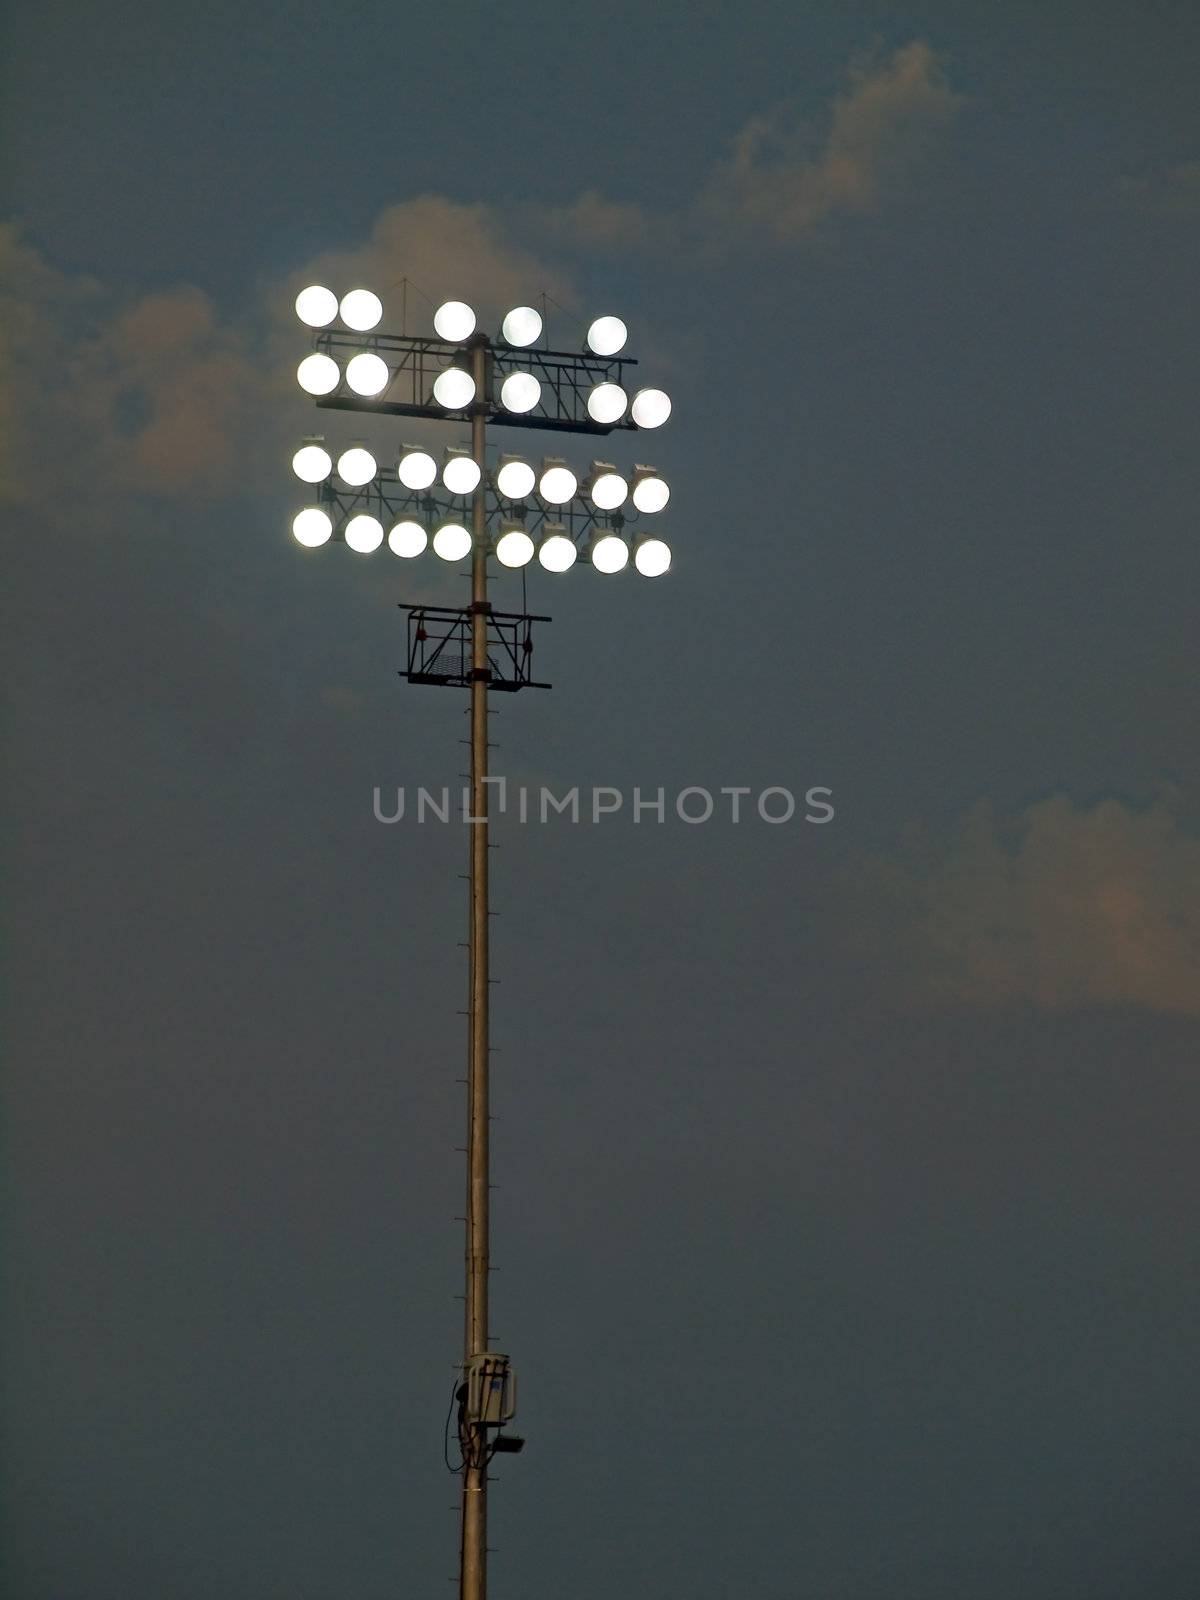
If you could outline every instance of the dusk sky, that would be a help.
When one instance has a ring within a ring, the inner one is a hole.
[[[1199,1591],[1200,763],[1196,606],[1200,585],[1200,8],[1180,3],[837,4],[382,5],[49,0],[8,9],[0,40],[4,178],[0,233],[0,460],[6,516],[8,1068],[4,1078],[3,1579],[10,1600],[445,1600],[457,1567],[457,1490],[440,1439],[461,1344],[466,829],[375,820],[372,793],[460,784],[467,695],[405,683],[402,600],[466,603],[456,568],[296,544],[291,453],[303,434],[466,444],[467,429],[316,412],[293,376],[312,339],[291,308],[304,283],[375,287],[389,328],[431,332],[429,298],[470,300],[490,328],[510,304],[548,300],[552,343],[574,349],[590,316],[623,315],[640,376],[675,396],[661,436],[612,436],[619,466],[649,459],[671,479],[669,576],[529,573],[543,691],[496,697],[494,773],[586,797],[583,818],[493,828],[493,1338],[517,1366],[524,1453],[492,1469],[492,1600],[1194,1600]],[[681,822],[670,802],[686,786],[751,790],[742,821]],[[666,821],[586,814],[591,786],[667,793]],[[772,786],[799,797],[793,820],[763,822],[752,798]],[[833,821],[803,821],[805,790],[832,790]]]

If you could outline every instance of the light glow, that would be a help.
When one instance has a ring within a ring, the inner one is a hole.
[[[501,336],[508,344],[522,348],[532,346],[541,335],[543,324],[542,316],[536,309],[526,306],[519,306],[509,311],[505,316],[502,323]]]
[[[624,504],[628,496],[628,485],[626,481],[611,464],[597,461],[592,463],[592,474],[589,492],[591,500],[598,509],[609,511],[617,509]]]
[[[449,522],[439,526],[433,537],[433,549],[440,558],[449,562],[459,562],[470,553],[473,543],[472,534],[461,524]]]
[[[466,450],[457,448],[447,449],[445,462],[442,472],[442,482],[452,494],[465,495],[471,494],[477,486],[482,475],[480,467]]]
[[[358,513],[351,517],[345,525],[344,534],[345,541],[348,547],[358,553],[370,553],[379,548],[383,540],[384,534],[382,525],[377,518],[366,513]]]
[[[624,415],[628,404],[628,398],[624,390],[617,384],[610,382],[602,382],[594,387],[588,394],[587,409],[592,420],[605,425],[617,423]]]
[[[532,493],[536,479],[533,467],[525,459],[515,456],[502,456],[495,480],[498,493],[504,498],[512,500],[524,500]]]
[[[295,310],[300,320],[310,327],[319,328],[327,326],[333,321],[337,314],[338,304],[337,298],[330,289],[320,285],[310,285],[298,293],[295,302]]]
[[[607,315],[596,319],[591,324],[587,333],[587,344],[589,349],[600,356],[614,356],[625,346],[628,335],[625,323],[617,316]]]
[[[538,492],[542,499],[551,504],[564,504],[570,501],[577,492],[578,482],[574,473],[562,460],[555,458],[547,458],[543,463],[543,468],[538,485]]]
[[[470,306],[460,301],[448,301],[439,306],[434,316],[434,327],[440,338],[452,342],[462,342],[470,338],[476,327],[476,315]]]
[[[470,374],[461,368],[452,367],[442,371],[435,380],[433,391],[435,400],[447,410],[461,410],[471,403],[475,394],[475,383]]]
[[[423,553],[428,543],[428,535],[425,528],[418,522],[407,518],[396,523],[388,534],[388,546],[397,556],[407,559],[415,558]]]
[[[293,470],[298,478],[307,483],[314,484],[322,481],[327,478],[332,470],[332,458],[322,444],[314,440],[306,442],[297,450],[292,459]]]
[[[341,375],[337,362],[327,355],[319,352],[305,357],[299,364],[297,371],[297,379],[302,389],[309,394],[315,396],[324,396],[337,387]]]
[[[346,367],[346,381],[354,392],[364,397],[378,396],[387,386],[389,381],[389,370],[386,362],[371,351],[355,355]]]
[[[655,537],[642,537],[635,543],[634,560],[638,572],[647,577],[656,577],[667,572],[671,564],[671,549],[665,542]]]
[[[397,469],[398,478],[403,485],[413,491],[420,491],[429,488],[435,482],[437,475],[437,467],[433,456],[423,449],[412,447],[404,447]]]
[[[332,534],[332,521],[326,512],[318,507],[307,507],[299,512],[293,520],[292,527],[293,534],[299,543],[310,548],[318,547],[328,542]]]
[[[541,565],[548,571],[558,573],[567,572],[577,559],[576,547],[561,525],[550,525],[538,549],[538,558]]]
[[[639,467],[635,473],[632,495],[634,505],[638,511],[647,514],[653,514],[661,511],[667,505],[670,495],[670,489],[665,479],[653,469]]]
[[[504,379],[501,389],[501,403],[507,410],[519,414],[529,412],[539,403],[541,392],[541,384],[535,376],[526,372],[512,372]]]
[[[623,539],[611,531],[597,532],[591,545],[590,552],[591,563],[596,570],[605,574],[612,574],[620,571],[627,565],[629,557],[629,547]]]
[[[633,420],[638,427],[649,429],[661,426],[669,419],[672,407],[669,396],[662,390],[654,388],[647,388],[638,391],[634,396],[631,413]]]
[[[376,326],[382,318],[383,308],[380,299],[372,291],[364,289],[353,289],[343,296],[340,305],[340,313],[343,323],[352,330],[360,332],[368,331]]]
[[[337,471],[340,478],[347,484],[353,487],[360,487],[371,481],[376,476],[377,466],[375,458],[370,451],[361,446],[351,446],[338,457]]]
[[[495,553],[499,562],[507,568],[519,568],[524,566],[532,559],[535,549],[534,542],[525,529],[517,524],[506,525],[497,542]]]

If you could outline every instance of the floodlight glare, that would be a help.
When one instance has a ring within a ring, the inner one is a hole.
[[[501,336],[508,344],[523,348],[532,346],[541,334],[543,325],[541,314],[534,307],[520,306],[509,311],[505,316],[502,323]]]
[[[647,514],[656,513],[664,509],[669,500],[670,490],[666,481],[654,468],[638,467],[635,471],[632,493],[633,502],[638,511]]]
[[[341,375],[337,362],[324,353],[313,353],[303,359],[297,369],[297,379],[302,389],[309,394],[315,396],[324,396],[337,387]]]
[[[590,350],[599,356],[614,356],[624,347],[628,335],[625,323],[616,316],[607,315],[596,319],[591,324],[587,333],[587,345]]]
[[[590,548],[590,556],[593,567],[601,573],[609,574],[619,572],[627,565],[629,557],[629,548],[625,541],[610,530],[598,530],[592,541]]]
[[[332,459],[323,445],[315,440],[311,440],[302,445],[296,452],[292,459],[293,470],[298,478],[307,483],[318,483],[328,477],[332,469]]]
[[[380,299],[371,291],[363,289],[354,289],[343,296],[340,305],[341,320],[352,330],[360,332],[368,331],[376,326],[382,318],[383,308]]]
[[[318,507],[309,507],[300,511],[293,520],[292,529],[294,536],[302,545],[312,548],[322,545],[330,539],[332,532],[332,521],[326,512]]]
[[[417,491],[429,488],[437,478],[437,465],[432,455],[418,447],[404,446],[397,470],[399,480],[410,490]]]
[[[374,353],[366,352],[354,356],[349,362],[346,369],[346,378],[349,385],[360,396],[373,397],[379,394],[386,388],[389,381],[389,370],[386,362]]]
[[[474,331],[476,324],[475,312],[465,303],[457,301],[449,301],[442,304],[435,313],[434,320],[435,330],[442,339],[452,342],[462,342],[468,339]]]
[[[624,414],[628,404],[628,398],[625,392],[619,385],[609,382],[604,382],[597,385],[589,392],[587,400],[587,410],[592,420],[605,425],[617,423]]]
[[[371,481],[376,475],[377,463],[370,451],[360,446],[352,446],[340,454],[337,463],[337,471],[340,478],[347,484],[354,487],[360,487]]]
[[[671,549],[662,539],[647,536],[639,538],[635,543],[634,560],[638,572],[647,577],[654,577],[664,574],[669,569],[671,562]]]
[[[564,504],[572,499],[577,491],[578,483],[575,475],[562,459],[556,458],[546,458],[543,463],[543,469],[539,480],[538,491],[541,498],[551,504]]]
[[[310,285],[298,293],[295,302],[295,310],[300,320],[310,327],[318,328],[328,326],[336,316],[338,309],[337,297],[328,288],[318,285]]]
[[[453,494],[464,495],[471,494],[477,486],[482,475],[480,467],[467,450],[461,447],[449,447],[446,452],[446,457],[442,472],[442,480],[446,488]]]
[[[519,568],[525,566],[533,557],[535,548],[533,540],[521,524],[510,523],[505,525],[496,545],[496,555],[499,562],[507,568]]]
[[[513,372],[505,378],[501,388],[501,404],[508,410],[515,413],[525,413],[530,411],[540,402],[541,386],[539,380],[528,372]]]
[[[521,457],[502,454],[495,481],[497,490],[502,497],[512,500],[523,500],[532,492],[536,479],[532,466]]]
[[[592,474],[588,493],[593,503],[598,509],[610,511],[618,508],[623,505],[628,495],[628,486],[625,480],[610,463],[596,461],[592,462]]]
[[[428,536],[425,528],[418,522],[406,518],[396,523],[388,534],[388,545],[396,555],[405,558],[415,558],[423,553],[428,543]]]
[[[442,371],[435,380],[433,391],[435,401],[448,410],[461,410],[470,404],[475,394],[475,384],[470,374],[461,368],[452,367]]]
[[[672,408],[669,396],[662,390],[653,388],[641,389],[635,394],[632,405],[632,419],[638,427],[650,429],[663,425],[669,418]]]
[[[473,541],[471,533],[461,524],[446,522],[436,530],[433,539],[433,549],[440,558],[449,562],[456,562],[465,558],[472,549]]]
[[[545,535],[538,549],[538,560],[546,570],[557,573],[566,572],[575,563],[577,556],[576,547],[561,525],[547,525]]]
[[[384,537],[382,525],[377,518],[365,513],[358,513],[350,518],[345,525],[344,536],[347,546],[358,553],[371,553],[379,547]]]

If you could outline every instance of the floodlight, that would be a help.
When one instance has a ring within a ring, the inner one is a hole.
[[[498,469],[495,476],[495,483],[497,491],[502,497],[511,500],[524,500],[532,492],[536,479],[533,467],[523,458],[513,455],[501,455]]]
[[[624,347],[628,335],[625,323],[616,316],[606,315],[594,320],[588,329],[587,336],[587,345],[590,350],[599,356],[614,356]]]
[[[610,529],[598,529],[592,539],[589,552],[592,565],[599,572],[609,574],[618,572],[626,566],[629,558],[629,548],[625,541]]]
[[[332,522],[328,514],[320,507],[307,507],[299,512],[293,520],[292,531],[298,542],[310,548],[314,548],[324,544],[330,539],[332,532]]]
[[[587,410],[593,421],[607,425],[616,423],[624,416],[628,403],[628,398],[625,392],[619,385],[609,382],[602,382],[591,389],[587,398]]]
[[[647,577],[654,577],[664,574],[669,569],[671,562],[671,549],[663,540],[650,536],[641,536],[635,541],[634,552],[634,562],[638,572]]]
[[[337,462],[337,471],[340,478],[347,484],[353,487],[361,487],[369,482],[375,477],[377,470],[377,463],[371,452],[364,447],[355,444],[341,453]]]
[[[497,541],[495,552],[498,560],[504,566],[510,568],[519,568],[525,566],[533,557],[535,548],[533,540],[521,524],[509,522],[503,525],[501,533]]]
[[[640,513],[652,514],[661,511],[668,503],[670,492],[667,482],[655,469],[638,465],[635,469],[632,491],[633,504]]]
[[[396,523],[388,534],[388,545],[396,555],[405,558],[414,558],[423,553],[428,543],[428,536],[426,530],[420,523],[410,519],[405,519]]]
[[[501,336],[508,344],[523,348],[533,345],[541,334],[543,325],[542,315],[535,309],[527,306],[519,306],[509,311],[505,316],[502,323]]]
[[[447,447],[442,472],[442,480],[446,488],[453,494],[462,495],[472,494],[481,479],[481,469],[468,450],[463,447]]]
[[[462,524],[448,522],[441,525],[436,531],[433,538],[433,549],[438,556],[449,562],[458,562],[469,554],[473,545],[473,536]]]
[[[295,309],[300,320],[310,327],[319,328],[324,327],[331,323],[338,313],[338,299],[329,288],[318,285],[310,285],[298,293],[295,302]]]
[[[433,391],[435,400],[447,410],[461,410],[470,404],[475,394],[475,384],[471,375],[462,368],[451,367],[442,371],[434,382]]]
[[[362,397],[373,397],[379,394],[387,387],[390,375],[387,363],[373,352],[363,352],[352,357],[346,367],[346,380],[351,388]]]
[[[324,353],[313,353],[303,359],[297,369],[297,379],[302,389],[314,396],[324,396],[337,387],[341,375],[337,362]]]
[[[303,481],[312,484],[320,482],[329,476],[332,469],[332,459],[320,440],[313,438],[305,441],[292,458],[293,469],[297,477]]]
[[[437,479],[437,467],[433,456],[419,447],[404,445],[397,470],[398,479],[410,490],[419,491],[429,488]]]
[[[439,306],[434,316],[435,330],[441,338],[450,342],[462,342],[468,339],[474,331],[476,324],[475,312],[465,303],[457,301],[448,301]]]
[[[526,372],[512,372],[505,378],[501,387],[501,404],[508,410],[515,413],[525,413],[531,411],[539,402],[541,394],[541,384],[534,375]]]
[[[378,519],[368,513],[359,513],[352,516],[345,525],[344,538],[348,547],[358,553],[371,553],[381,545],[384,536],[382,525]]]
[[[650,429],[663,425],[669,418],[672,408],[669,396],[662,390],[654,388],[640,389],[634,396],[631,412],[633,420],[638,427]]]
[[[541,564],[546,570],[557,573],[565,572],[575,563],[577,556],[576,546],[566,533],[565,526],[552,524],[545,524],[543,538],[538,549],[538,558]]]
[[[599,509],[607,511],[616,510],[624,504],[629,493],[626,481],[611,463],[593,461],[588,493],[594,505]]]
[[[552,504],[564,504],[571,500],[577,491],[578,483],[575,475],[562,458],[544,458],[538,486],[538,492],[542,499]]]
[[[383,308],[380,299],[371,291],[363,289],[354,289],[343,296],[340,305],[341,320],[352,330],[360,332],[368,331],[376,326],[382,318]]]

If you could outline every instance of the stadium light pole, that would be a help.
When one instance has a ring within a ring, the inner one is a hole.
[[[670,399],[658,388],[627,392],[624,322],[608,315],[591,322],[582,353],[535,348],[543,332],[543,317],[530,306],[511,309],[496,340],[476,330],[474,311],[460,301],[445,302],[434,315],[436,339],[374,333],[384,308],[372,291],[355,288],[340,298],[316,284],[297,295],[296,314],[315,332],[313,352],[298,367],[299,384],[324,408],[442,420],[469,417],[474,478],[469,540],[471,599],[467,608],[409,606],[408,681],[470,688],[469,966],[464,1337],[462,1380],[456,1390],[462,1480],[459,1600],[486,1600],[488,1466],[496,1452],[517,1452],[524,1441],[500,1431],[515,1413],[515,1376],[506,1355],[491,1351],[489,1329],[489,819],[488,692],[550,686],[532,678],[532,625],[549,618],[493,611],[488,598],[489,557],[508,567],[525,566],[535,553],[531,530],[542,529],[540,564],[549,572],[565,571],[592,550],[595,570],[613,574],[630,564],[624,524],[665,507],[670,489],[656,469],[637,464],[628,483],[610,462],[596,461],[583,481],[560,458],[546,458],[540,476],[518,457],[502,457],[494,474],[487,467],[487,424],[599,435],[659,427],[670,414]],[[382,471],[369,449],[353,444],[334,458],[322,439],[311,438],[292,457],[296,477],[318,488],[318,502],[298,512],[292,528],[299,543],[314,548],[336,539],[362,555],[382,545],[385,516],[393,523],[388,545],[404,559],[421,554],[434,521],[433,550],[451,561],[466,555],[456,502],[471,475],[464,452],[451,450],[437,491],[435,461],[426,451],[402,446],[395,474]],[[670,547],[655,536],[635,543],[633,566],[644,576],[659,576],[670,567]]]

